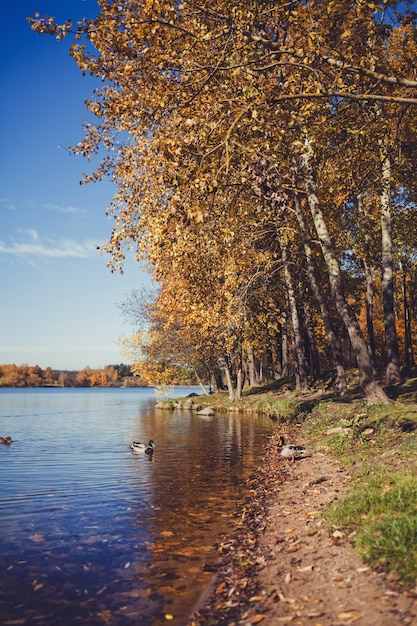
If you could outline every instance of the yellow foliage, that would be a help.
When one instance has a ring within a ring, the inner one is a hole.
[[[416,34],[414,25],[399,21],[383,34],[375,14],[387,4],[379,1],[347,3],[343,0],[312,3],[243,3],[237,0],[175,5],[169,0],[100,2],[97,18],[80,21],[75,31],[71,21],[60,25],[51,18],[30,19],[32,29],[61,38],[75,36],[69,51],[83,73],[88,72],[104,81],[87,105],[97,120],[84,126],[84,137],[71,150],[90,159],[105,154],[96,170],[85,177],[85,183],[109,177],[118,189],[108,211],[113,226],[109,240],[100,250],[110,254],[110,269],[122,271],[126,250],[132,249],[162,288],[148,332],[125,339],[122,345],[138,373],[153,382],[165,382],[179,364],[197,364],[203,354],[218,361],[227,356],[239,354],[245,342],[265,352],[274,344],[287,303],[279,241],[288,246],[300,306],[308,288],[302,237],[294,212],[294,191],[305,192],[305,169],[299,161],[308,140],[314,151],[314,170],[321,209],[337,259],[353,252],[360,258],[369,253],[376,267],[379,262],[379,139],[389,142],[396,156],[393,187],[415,193],[414,164],[416,120],[415,77]],[[307,235],[313,242],[313,255],[320,284],[326,290],[329,282],[317,242],[317,228],[302,201]],[[357,281],[349,282],[347,295],[357,302],[361,296]],[[353,202],[359,193],[369,199],[365,216]]]

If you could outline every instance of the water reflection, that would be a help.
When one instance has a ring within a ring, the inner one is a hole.
[[[108,390],[39,393],[0,393],[0,433],[11,434],[15,441],[11,446],[0,449],[2,488],[0,492],[0,611],[3,623],[48,624],[163,624],[166,612],[176,616],[171,623],[178,624],[185,620],[211,576],[203,568],[215,563],[218,555],[213,545],[232,524],[243,481],[259,463],[264,443],[271,430],[270,420],[236,416],[216,416],[208,420],[187,412],[167,412],[154,409],[154,396],[148,392]],[[147,441],[152,438],[157,442],[153,457],[133,453],[129,447],[132,440]]]
[[[224,416],[212,417],[209,421],[189,412],[159,412],[147,414],[145,419],[150,433],[156,432],[157,443],[152,462],[152,472],[149,477],[151,486],[149,529],[153,537],[152,556],[141,572],[141,580],[149,583],[151,589],[162,591],[165,597],[163,611],[173,614],[179,620],[186,617],[194,603],[199,590],[209,581],[211,567],[217,562],[218,555],[213,546],[222,534],[231,528],[236,510],[236,505],[241,497],[244,481],[258,464],[269,425],[253,418],[234,416]]]

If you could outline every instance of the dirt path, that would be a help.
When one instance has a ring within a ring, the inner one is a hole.
[[[417,625],[417,594],[397,588],[394,580],[365,566],[353,550],[349,539],[337,529],[330,530],[325,527],[322,511],[330,502],[344,496],[352,478],[333,459],[315,452],[294,464],[280,458],[276,452],[276,441],[273,439],[257,477],[249,486],[251,498],[244,512],[236,535],[222,546],[222,564],[210,596],[189,624],[239,624],[248,625],[260,623],[264,626],[283,624],[322,626],[335,626],[353,624],[360,626],[382,626]],[[293,428],[283,432],[288,441],[298,432]]]

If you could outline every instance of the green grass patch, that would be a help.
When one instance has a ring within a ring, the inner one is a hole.
[[[391,473],[388,467],[361,477],[344,500],[333,504],[326,513],[328,523],[356,532],[355,541],[356,547],[363,560],[374,566],[380,565],[397,572],[401,583],[411,586],[417,579],[417,478],[410,469],[399,472]]]
[[[157,403],[161,407],[168,410],[174,410],[175,406],[177,402],[177,399],[167,398],[169,399],[164,398],[166,399],[159,399]]]
[[[298,417],[299,403],[296,397],[291,396],[266,394],[254,402],[253,406],[258,412],[267,415],[281,423],[290,423],[296,421]]]

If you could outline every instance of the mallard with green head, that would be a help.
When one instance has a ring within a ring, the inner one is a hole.
[[[304,447],[293,444],[286,444],[283,436],[280,436],[278,441],[277,450],[279,455],[286,458],[294,463],[296,458],[303,457],[307,452]]]
[[[140,453],[152,454],[154,450],[155,446],[155,442],[151,439],[148,444],[141,443],[139,442],[133,441],[130,447],[131,447],[132,451]]]

